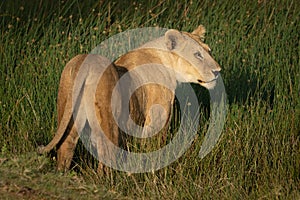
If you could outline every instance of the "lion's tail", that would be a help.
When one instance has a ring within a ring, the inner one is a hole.
[[[42,146],[39,146],[37,150],[39,154],[44,154],[49,152],[59,143],[63,136],[69,124],[70,120],[72,116],[73,110],[71,109],[67,109],[64,113],[60,124],[53,139],[45,146],[41,145]],[[72,108],[72,99],[68,97],[67,99],[68,99],[66,103],[66,108]]]
[[[78,66],[80,67],[87,55],[84,55],[80,54],[82,55],[77,55],[77,56],[70,60],[63,72],[66,76],[70,76],[70,74],[74,73],[76,74],[72,74],[76,77],[77,81],[77,82],[74,81],[72,87],[74,86],[74,91],[72,90],[68,91],[68,94],[66,103],[63,115],[61,120],[60,121],[59,126],[53,139],[45,146],[42,145],[37,148],[38,153],[41,154],[47,153],[53,149],[61,140],[63,137],[72,117],[74,109],[73,106],[73,95],[76,100],[78,99],[82,91],[82,88],[85,82],[86,77],[88,72],[88,69],[84,69],[78,73]],[[75,76],[79,75],[78,77]]]

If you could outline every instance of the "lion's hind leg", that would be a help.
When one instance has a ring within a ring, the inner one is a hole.
[[[68,128],[66,133],[67,133],[65,137],[59,145],[57,152],[57,170],[62,171],[67,171],[70,167],[72,159],[74,154],[75,148],[78,142],[79,136],[75,127],[74,124],[69,128]]]

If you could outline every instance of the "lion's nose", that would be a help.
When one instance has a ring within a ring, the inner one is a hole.
[[[212,70],[212,73],[215,75],[216,79],[219,75],[220,71],[214,70]]]

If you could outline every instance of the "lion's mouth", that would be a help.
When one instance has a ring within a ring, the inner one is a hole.
[[[218,77],[216,77],[216,78],[209,81],[204,81],[200,79],[198,79],[198,81],[201,85],[202,82],[202,84],[206,83],[210,83],[216,81]]]
[[[200,79],[196,80],[201,84],[210,83],[216,81],[218,79],[219,75],[218,73],[215,73],[215,78],[209,81],[204,81]]]

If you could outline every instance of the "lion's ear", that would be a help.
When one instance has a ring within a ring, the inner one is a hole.
[[[165,39],[166,45],[169,50],[172,50],[180,48],[183,44],[185,40],[183,35],[179,31],[172,29],[170,30],[168,30],[165,34]]]
[[[206,31],[205,27],[202,25],[200,25],[191,33],[198,36],[202,39],[200,40],[204,40]]]

